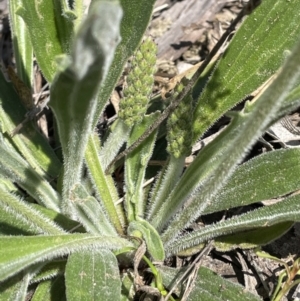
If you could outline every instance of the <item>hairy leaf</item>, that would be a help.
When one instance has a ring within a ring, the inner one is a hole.
[[[122,11],[117,1],[95,1],[90,5],[89,13],[79,29],[75,38],[71,53],[71,57],[65,57],[62,62],[62,70],[56,77],[51,87],[51,100],[49,104],[54,112],[58,126],[59,134],[63,152],[64,158],[63,195],[63,210],[72,216],[72,210],[71,205],[68,201],[70,190],[80,179],[85,149],[88,141],[89,136],[93,130],[92,123],[95,113],[96,105],[96,101],[95,97],[105,77],[114,55],[114,50],[120,39],[119,32],[119,26],[122,15]]]
[[[194,287],[191,292],[187,300],[192,301],[212,301],[210,300],[219,301],[257,301],[262,300],[258,297],[246,291],[244,287],[238,284],[232,283],[231,281],[227,280],[205,267],[201,267],[198,272]],[[187,268],[177,269],[166,267],[158,267],[158,270],[161,271],[162,276],[164,284],[169,290],[174,284],[182,275]],[[175,291],[175,292],[181,298],[186,286],[180,283]]]
[[[143,183],[147,166],[152,154],[157,131],[154,131],[145,141],[131,153],[127,157],[125,163],[125,185],[126,194],[125,196],[126,206],[129,222],[139,217],[144,217],[145,206],[143,188]],[[132,130],[132,132],[128,140],[128,147],[141,136],[145,131],[157,118],[158,114],[153,113],[153,114],[145,116],[140,124],[135,125]]]
[[[121,275],[122,279],[122,284],[121,297],[120,301],[133,301],[134,299],[134,281],[133,272],[129,270],[127,270]]]
[[[35,169],[36,172],[43,176],[53,177],[53,178],[57,177],[61,169],[62,164],[61,163],[45,138],[35,129],[31,123],[27,123],[20,134],[13,136],[12,141],[16,148],[27,161],[30,166]],[[1,71],[0,74],[0,110],[1,132],[10,135],[16,126],[24,120],[26,112],[25,108],[22,106],[21,102],[12,85],[6,81]]]
[[[71,192],[70,200],[74,204],[74,208],[76,213],[76,215],[82,224],[89,233],[95,234],[99,234],[111,236],[115,236],[117,235],[116,231],[111,223],[110,223],[97,200],[95,198],[88,194],[84,187],[80,184],[76,184]]]
[[[85,234],[69,234],[71,235],[33,236],[0,236],[0,245],[5,247],[0,248],[0,281],[12,276],[33,264],[47,261],[70,254],[72,252],[82,250],[92,250],[100,248],[106,248],[114,250],[133,246],[130,242],[122,238],[115,238],[104,236],[93,236]]]
[[[267,244],[284,235],[294,225],[294,221],[288,221],[280,223],[264,228],[257,228],[253,230],[242,232],[235,233],[231,235],[227,235],[216,238],[215,242],[215,246],[217,250],[224,251],[228,251],[236,248],[240,248],[247,249],[259,247]]]
[[[170,156],[170,158],[165,167],[160,173],[156,180],[154,188],[151,194],[151,199],[148,205],[146,215],[147,213],[147,220],[153,219],[156,214],[159,214],[160,209],[168,197],[180,178],[182,174],[184,168],[185,160],[185,156],[181,156],[180,158],[175,158],[174,156]]]
[[[87,147],[85,153],[85,161],[89,171],[91,180],[94,185],[95,192],[100,201],[102,206],[104,207],[109,219],[112,223],[119,234],[124,234],[123,229],[125,225],[125,214],[122,207],[114,204],[118,199],[118,194],[113,180],[110,175],[105,175],[104,167],[99,154],[100,148],[98,135],[91,135],[88,141]]]
[[[135,236],[138,235],[138,237],[142,236],[142,237],[145,242],[147,246],[147,250],[154,260],[161,261],[165,260],[165,255],[164,248],[159,235],[153,226],[152,226],[146,221],[140,218],[138,218],[138,220],[133,221],[129,224],[128,231],[129,235]]]
[[[294,195],[283,200],[275,204],[257,209],[241,215],[232,217],[232,218],[207,226],[186,235],[181,236],[178,240],[174,241],[166,246],[167,250],[166,252],[170,255],[170,253],[174,254],[178,252],[200,244],[200,243],[222,236],[231,234],[260,228],[264,228],[281,223],[294,222],[300,221],[300,195]],[[238,242],[242,243],[243,241],[237,238],[232,240],[232,244]],[[264,243],[268,240],[274,239],[274,236],[264,238]],[[261,235],[268,233],[266,232],[261,232]]]
[[[55,61],[55,57],[65,53],[69,53],[70,49],[70,44],[73,33],[73,27],[72,20],[62,14],[62,1],[53,1],[45,0],[35,1],[19,0],[19,8],[17,12],[24,20],[27,26],[36,58],[44,76],[45,76],[46,80],[51,83],[56,72],[57,66]]]
[[[52,300],[61,301],[67,301],[65,294],[65,286],[64,277],[63,275],[59,275],[58,277],[41,282],[36,289],[32,298],[31,301],[54,301]]]
[[[28,273],[24,275],[20,274],[6,281],[2,282],[1,281],[1,285],[0,296],[1,300],[10,301],[22,301],[26,300],[26,298],[30,279],[32,274]]]
[[[300,5],[300,1],[293,1],[279,0],[275,2],[272,0],[264,0],[261,4],[246,20],[236,34],[232,42],[226,51],[199,99],[194,115],[195,140],[199,138],[208,128],[226,112],[264,83],[270,76],[274,74],[283,63],[288,53],[292,48],[298,39],[300,34],[300,25],[298,21],[299,17]]]
[[[268,125],[271,119],[276,115],[281,104],[294,86],[296,82],[300,80],[300,58],[298,54],[300,50],[300,40],[282,68],[280,73],[269,87],[251,103],[247,103],[243,112],[230,114],[233,118],[229,126],[211,143],[206,146],[189,167],[170,196],[171,202],[168,200],[162,208],[159,222],[165,224],[172,215],[181,208],[185,201],[185,206],[181,213],[175,216],[163,235],[162,239],[164,243],[175,237],[186,227],[192,223],[205,209],[210,203],[211,199],[226,182],[236,166],[256,139],[261,135]]]
[[[8,178],[13,182],[15,182],[23,188],[31,196],[39,203],[44,205],[47,208],[49,208],[59,212],[59,207],[61,200],[60,195],[52,187],[49,182],[37,173],[27,163],[15,150],[6,146],[3,142],[0,145],[1,154],[0,163],[0,172]]]
[[[299,107],[300,101],[300,84],[298,84],[289,94],[281,106],[280,113],[281,113],[279,117],[282,117],[291,112]]]
[[[237,168],[228,182],[219,192],[214,198],[209,206],[204,210],[204,214],[220,211],[239,206],[244,206],[261,201],[282,196],[297,190],[300,188],[300,184],[297,177],[300,172],[300,149],[285,149],[263,154],[249,161]]]
[[[76,252],[69,257],[66,267],[65,280],[66,278],[66,291],[67,299],[72,301],[91,300],[120,300],[121,290],[121,281],[119,273],[119,269],[117,260],[115,256],[111,251],[104,249],[100,249],[98,250],[88,250],[81,252]]]
[[[17,232],[27,234],[61,234],[65,233],[61,228],[47,217],[33,207],[9,192],[5,190],[0,187],[0,217],[1,223],[5,225],[6,229],[13,228],[15,232],[18,228]],[[14,234],[11,231],[10,234]]]
[[[16,62],[17,73],[19,77],[25,84],[31,90],[33,79],[33,51],[31,43],[28,29],[25,24],[22,18],[16,14],[16,11],[21,4],[22,0],[12,0],[8,2],[9,7],[10,25],[12,35],[12,39],[14,51],[14,55]]]
[[[33,278],[30,283],[37,283],[54,278],[58,276],[59,275],[64,275],[66,263],[66,260],[64,259],[62,260],[53,260],[47,264],[44,265]]]
[[[126,125],[122,120],[118,119],[117,119],[111,127],[110,130],[111,131],[108,137],[105,141],[104,144],[99,153],[100,158],[103,169],[106,169],[111,161],[115,158],[118,152],[122,146],[128,139],[130,132],[131,128]]]

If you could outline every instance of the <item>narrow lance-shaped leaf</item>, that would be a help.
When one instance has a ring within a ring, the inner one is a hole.
[[[26,300],[26,297],[28,293],[28,289],[32,275],[33,274],[28,271],[25,275],[19,274],[14,277],[3,282],[1,282],[1,300],[10,301],[22,301]]]
[[[235,207],[244,206],[261,201],[282,196],[297,190],[300,188],[300,184],[297,176],[300,172],[300,149],[285,149],[281,150],[265,153],[247,162],[236,169],[226,185],[221,189],[208,206],[203,213],[204,214],[225,210]]]
[[[122,11],[117,1],[94,1],[90,6],[89,14],[79,29],[75,38],[72,50],[71,57],[64,58],[62,62],[63,66],[62,71],[56,77],[51,87],[51,100],[49,104],[53,109],[57,122],[64,158],[63,193],[64,202],[63,208],[67,214],[73,214],[68,201],[70,190],[80,179],[84,155],[85,150],[89,136],[93,130],[92,125],[96,107],[96,102],[95,97],[101,84],[103,81],[113,58],[115,48],[120,39],[119,32],[119,25],[122,15]]]
[[[117,236],[117,232],[113,226],[109,221],[104,213],[102,208],[95,198],[88,194],[84,187],[80,184],[76,184],[71,192],[70,200],[74,205],[74,209],[79,220],[88,232],[94,234],[100,234],[104,235]]]
[[[265,245],[271,242],[285,234],[294,225],[294,221],[286,221],[288,222],[283,222],[267,227],[256,228],[223,236],[218,237],[214,239],[214,248],[222,252],[233,250],[237,248],[247,249],[251,249]],[[198,245],[195,245],[189,248],[185,248],[184,250],[177,253],[177,256],[191,256],[198,253],[206,246],[206,242],[202,242]]]
[[[19,16],[16,13],[17,8],[21,5],[21,0],[12,0],[8,2],[9,6],[10,15],[10,26],[12,33],[12,39],[14,51],[14,55],[16,63],[17,72],[20,78],[25,84],[29,88],[31,88],[33,80],[33,51],[29,35],[29,31],[25,25],[24,20]]]
[[[190,294],[188,298],[189,301],[212,301],[210,300],[219,301],[261,301],[261,298],[249,292],[242,286],[225,279],[219,275],[205,267],[200,267],[199,271],[195,277],[197,277],[195,282],[194,287]],[[158,269],[162,275],[164,285],[170,289],[183,274],[186,270],[186,268],[177,269],[166,267],[158,267]],[[181,298],[187,286],[179,284],[175,292],[179,298]]]
[[[47,141],[35,128],[32,124],[27,123],[21,133],[13,137],[13,142],[16,148],[26,160],[28,164],[34,168],[36,172],[43,176],[56,178],[61,170],[61,163]],[[0,72],[0,107],[1,131],[10,135],[15,127],[24,120],[26,112],[25,108],[22,106],[21,102],[12,85],[6,81],[2,72]]]
[[[198,101],[193,120],[195,132],[194,141],[200,138],[209,127],[216,121],[227,111],[233,107],[245,97],[250,94],[262,84],[281,66],[300,35],[300,25],[299,21],[300,1],[293,1],[279,0],[275,2],[272,0],[264,0],[260,5],[245,21],[234,37],[228,48],[224,54]]]
[[[99,139],[98,135],[91,135],[88,141],[87,147],[85,153],[85,162],[88,168],[90,175],[91,180],[94,185],[95,192],[101,204],[105,210],[108,218],[114,226],[117,231],[120,235],[124,234],[123,229],[125,226],[125,214],[122,207],[119,205],[115,205],[114,202],[118,200],[118,195],[116,187],[114,184],[113,178],[109,175],[105,175],[105,173],[102,161],[100,161],[100,157],[99,152],[100,150]]]
[[[298,194],[287,198],[275,204],[257,209],[239,216],[236,216],[230,219],[213,224],[200,229],[186,235],[181,236],[178,240],[171,242],[167,247],[167,255],[175,254],[181,251],[207,241],[221,236],[253,229],[270,226],[291,221],[296,222],[300,221],[300,198]]]
[[[277,112],[285,98],[298,80],[300,79],[300,57],[298,54],[300,50],[300,42],[298,42],[292,53],[282,68],[281,72],[273,82],[257,100],[252,103],[247,103],[243,112],[239,113],[232,113],[233,118],[230,125],[212,143],[205,147],[203,151],[206,155],[205,162],[203,162],[203,158],[200,153],[193,163],[189,167],[183,176],[180,182],[171,195],[173,208],[167,207],[167,211],[163,216],[164,220],[170,218],[183,204],[186,200],[186,205],[181,214],[176,216],[169,225],[162,238],[164,243],[175,237],[183,229],[192,223],[205,209],[209,204],[211,199],[224,184],[244,155],[257,138],[261,135]],[[208,171],[202,169],[210,161],[212,165]],[[166,204],[169,205],[171,201],[167,200]],[[204,174],[204,179],[199,183]],[[206,163],[203,167],[201,163]],[[212,152],[207,154],[210,149]]]
[[[65,275],[66,291],[67,299],[72,301],[93,300],[120,300],[121,290],[121,283],[118,264],[116,257],[110,250],[102,249],[97,250],[86,250],[72,254],[68,259]]]
[[[143,185],[145,174],[146,168],[152,154],[157,131],[156,131],[148,137],[137,149],[127,156],[125,163],[125,187],[126,193],[125,198],[126,204],[126,208],[129,221],[145,216],[144,215],[145,206],[143,190]],[[140,137],[144,132],[157,118],[158,114],[154,113],[150,115],[146,115],[141,123],[134,126],[130,137],[128,143],[130,145]]]
[[[36,274],[31,280],[31,284],[35,283],[39,283],[46,280],[47,279],[49,279],[57,277],[59,275],[64,275],[66,263],[66,259],[60,259],[56,260],[53,260],[47,264],[43,265],[43,266]]]
[[[168,197],[180,178],[181,175],[184,168],[185,160],[185,156],[181,156],[180,158],[175,158],[174,156],[170,156],[169,160],[167,161],[166,166],[159,174],[156,180],[154,188],[151,194],[151,199],[149,200],[149,204],[147,204],[146,215],[147,213],[147,220],[152,220],[159,211],[165,201]]]
[[[134,299],[135,291],[134,284],[134,280],[133,271],[127,270],[126,271],[122,273],[122,282],[121,293],[121,297],[120,301],[133,301]]]
[[[277,117],[282,117],[291,112],[299,107],[300,101],[300,82],[289,94],[288,96],[282,104],[281,107],[280,112],[282,113]]]
[[[47,301],[57,300],[62,301],[67,301],[65,294],[65,280],[63,275],[58,275],[57,277],[52,279],[41,281],[37,287],[31,300],[32,301],[42,301],[40,300]]]
[[[294,221],[285,221],[266,227],[255,228],[252,230],[248,230],[227,235],[216,238],[214,244],[215,248],[223,252],[229,251],[236,248],[251,249],[263,246],[277,239],[282,236],[286,233],[292,228],[295,223]]]
[[[57,65],[55,61],[55,57],[70,52],[70,44],[73,34],[73,29],[72,18],[68,18],[66,15],[62,15],[62,5],[63,1],[51,1],[47,0],[35,1],[19,0],[19,7],[17,12],[24,20],[27,26],[36,58],[40,68],[47,81],[51,83],[56,73]]]
[[[129,225],[128,230],[128,234],[134,236],[141,238],[144,240],[147,246],[147,250],[154,260],[158,261],[162,261],[165,259],[165,255],[164,248],[162,242],[158,233],[152,225],[145,220],[141,218],[137,218],[137,220],[132,221]]]
[[[122,146],[128,139],[130,132],[131,128],[126,125],[121,119],[117,119],[111,127],[110,130],[111,131],[109,135],[105,141],[99,153],[100,160],[104,170],[108,167],[109,163],[115,158],[118,152]]]
[[[5,190],[0,187],[0,217],[3,213],[3,220],[1,217],[1,222],[14,228],[19,228],[19,230],[27,234],[61,234],[66,233],[59,226],[38,211],[34,209],[31,205],[27,204],[16,196]]]
[[[69,218],[67,216],[50,209],[48,209],[43,206],[38,204],[32,203],[31,206],[39,212],[40,212],[42,216],[45,216],[63,229],[68,232],[73,232],[76,230],[75,232],[80,233],[86,233],[82,225],[81,225],[76,221]]]
[[[70,234],[72,235],[40,236],[0,236],[0,246],[6,246],[0,249],[0,282],[12,276],[33,264],[47,261],[70,254],[72,252],[82,250],[89,250],[103,248],[107,248],[113,250],[129,247],[133,247],[132,243],[122,238],[115,238],[104,236],[81,234]]]
[[[2,174],[9,178],[11,181],[15,182],[23,188],[30,195],[39,203],[44,205],[46,207],[54,210],[58,212],[60,211],[59,207],[61,202],[61,198],[60,196],[45,179],[35,172],[19,154],[12,148],[6,147],[3,142],[0,146],[1,153],[0,166],[0,170]]]

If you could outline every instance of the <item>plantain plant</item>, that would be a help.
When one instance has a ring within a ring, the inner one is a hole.
[[[154,106],[158,99],[151,99],[156,47],[150,38],[142,39],[151,16],[155,0],[93,0],[86,16],[82,1],[10,0],[10,20],[18,80],[9,82],[0,74],[1,155],[0,160],[0,300],[145,300],[186,300],[187,280],[192,266],[175,269],[167,265],[171,256],[191,256],[212,247],[222,251],[238,248],[253,248],[266,244],[282,235],[300,219],[300,194],[292,194],[299,189],[300,149],[285,149],[268,152],[240,165],[251,147],[270,125],[300,105],[300,47],[299,0],[264,0],[252,13],[251,4],[256,6],[259,1],[250,1],[239,17],[250,13],[217,63],[202,66],[204,76],[198,70],[190,80],[185,78],[175,88],[166,108]],[[26,89],[32,89],[34,56],[45,79],[50,85],[50,100],[48,104],[54,114],[55,148],[37,130],[31,117],[46,105],[32,105],[29,113],[22,102]],[[207,269],[194,269],[198,276],[187,300],[262,300],[256,296]],[[101,139],[94,129],[127,61],[132,56],[131,67],[117,119]],[[239,214],[196,228],[194,224],[206,215],[279,197],[283,199],[278,203]],[[231,118],[230,124],[211,142],[204,146],[189,166],[185,168],[185,158],[190,155],[192,146],[225,113]],[[124,193],[117,190],[115,169],[124,166]],[[240,112],[230,110],[248,95],[252,95]],[[120,151],[134,144],[134,149],[118,160]],[[165,162],[161,168],[151,166],[151,158]],[[17,134],[13,130],[23,121],[26,113],[27,122]],[[151,188],[145,184],[154,174],[155,178]]]

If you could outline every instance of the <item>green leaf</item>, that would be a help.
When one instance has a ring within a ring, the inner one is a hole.
[[[45,138],[35,129],[31,123],[27,123],[22,133],[16,135],[11,139],[16,148],[27,161],[40,175],[44,176],[57,177],[61,169],[62,164],[61,163]],[[1,132],[10,135],[16,126],[24,120],[26,112],[11,83],[8,83],[0,71],[0,110]]]
[[[34,233],[28,232],[27,231],[28,227],[28,223],[21,220],[17,217],[12,214],[7,212],[6,208],[4,206],[0,206],[0,222],[1,220],[0,227],[0,235],[29,235]]]
[[[217,250],[224,252],[229,251],[233,249],[240,248],[246,249],[259,247],[260,246],[265,245],[278,238],[285,234],[294,224],[294,222],[282,222],[266,228],[258,228],[253,230],[249,230],[219,237],[214,240],[214,245]],[[182,251],[177,254],[179,256],[191,256],[201,251],[205,245],[205,243],[200,243],[199,245],[186,249]]]
[[[289,221],[285,222],[279,223],[266,228],[260,228],[243,232],[233,233],[235,234],[219,237],[215,240],[214,244],[217,250],[223,251],[228,251],[233,249],[240,248],[246,249],[255,248],[260,246],[265,245],[278,238],[285,234],[295,223]]]
[[[160,236],[153,226],[146,221],[140,218],[137,219],[139,220],[133,221],[129,224],[128,231],[129,235],[135,236],[139,237],[142,236],[147,246],[147,250],[154,260],[158,261],[162,261],[166,258],[165,257],[164,247],[160,238]]]
[[[125,198],[126,204],[127,214],[129,221],[136,219],[144,216],[145,206],[143,189],[143,185],[145,177],[145,172],[153,151],[157,131],[154,131],[145,141],[131,153],[127,157],[125,163],[125,187],[126,193]],[[128,140],[128,147],[135,142],[157,118],[159,113],[158,112],[150,115],[146,115],[141,123],[138,124],[133,127],[131,134]]]
[[[297,176],[300,172],[300,149],[285,149],[281,150],[265,153],[249,161],[237,168],[227,183],[212,200],[210,205],[204,210],[204,214],[225,210],[235,207],[248,205],[257,202],[282,196],[297,190],[300,188],[300,184]]]
[[[2,225],[3,223],[9,232],[9,228],[14,229],[15,232],[18,228],[17,232],[27,234],[61,234],[65,233],[58,225],[49,219],[39,211],[35,210],[31,205],[27,204],[14,195],[0,187],[0,220]],[[12,235],[13,231],[8,234]]]
[[[135,293],[134,282],[133,272],[130,272],[130,270],[126,270],[122,275],[122,282],[121,293],[121,297],[120,301],[133,301]]]
[[[96,126],[98,119],[106,104],[119,78],[128,59],[139,45],[146,30],[150,19],[152,15],[152,11],[155,0],[122,0],[120,1],[124,14],[121,24],[121,34],[122,40],[118,47],[117,47],[113,62],[105,80],[99,91],[96,113],[93,122],[93,126]]]
[[[277,224],[284,223],[284,229],[287,229],[288,223],[286,222],[295,222],[300,221],[300,195],[294,195],[283,200],[275,204],[257,209],[241,215],[239,216],[235,216],[231,218],[205,227],[188,234],[189,235],[183,235],[177,240],[172,242],[166,246],[167,251],[166,252],[168,255],[173,254],[200,244],[201,243],[222,236],[255,229],[270,227]],[[273,232],[270,237],[252,239],[252,241],[259,243],[259,241],[264,242],[274,239]],[[246,242],[242,240],[240,235],[231,239],[232,244],[240,242],[241,243]],[[261,235],[269,233],[266,231],[262,231]],[[278,234],[278,229],[274,228],[274,229]],[[244,239],[248,239],[246,235]]]
[[[33,51],[30,39],[29,32],[22,18],[16,14],[16,11],[19,6],[22,5],[21,0],[13,0],[8,2],[9,7],[10,25],[11,30],[12,34],[12,39],[14,51],[14,55],[16,62],[17,73],[19,77],[25,84],[30,90],[33,82]]]
[[[17,12],[24,20],[27,26],[30,35],[31,41],[38,64],[47,81],[51,83],[56,72],[57,66],[55,61],[55,57],[65,53],[69,53],[71,40],[73,33],[73,24],[71,20],[62,15],[62,1],[45,0],[35,1],[19,0],[19,8]]]
[[[66,283],[66,291],[67,299],[72,301],[91,300],[120,300],[121,290],[121,283],[118,264],[116,257],[111,251],[104,249],[97,250],[87,250],[79,253],[77,252],[71,255],[68,260],[66,267],[65,279]]]
[[[158,217],[156,223],[152,223],[155,227],[160,224],[166,225],[169,219],[185,205],[180,214],[176,215],[168,226],[162,236],[163,243],[175,238],[182,230],[188,226],[198,217],[202,214],[205,209],[210,203],[211,199],[226,182],[236,166],[256,139],[262,134],[269,124],[271,119],[276,115],[281,104],[295,84],[300,78],[300,58],[298,54],[300,50],[300,41],[299,41],[277,77],[269,87],[255,100],[251,103],[246,103],[244,111],[239,113],[230,113],[233,118],[229,125],[213,142],[209,144],[202,150],[194,161],[188,168],[175,188],[169,198],[161,209]]]
[[[0,298],[1,300],[10,301],[22,301],[26,300],[27,293],[30,279],[32,274],[28,273],[26,274],[21,274],[17,275],[6,281],[2,282],[1,283]]]
[[[119,25],[122,15],[122,10],[116,1],[94,1],[91,5],[88,15],[78,31],[74,40],[71,57],[65,57],[62,61],[62,71],[56,77],[51,87],[51,99],[49,103],[54,112],[58,127],[64,158],[63,195],[63,208],[65,212],[72,215],[71,205],[68,201],[70,190],[80,179],[85,149],[90,135],[93,129],[92,124],[95,115],[96,103],[95,97],[105,77],[114,55],[114,50],[119,40]]]
[[[14,183],[10,181],[10,180],[5,177],[0,177],[0,185],[2,189],[8,191],[12,193],[15,193],[17,195],[22,195],[18,189],[14,184]]]
[[[242,286],[238,284],[233,283],[223,278],[207,268],[203,267],[200,267],[193,289],[190,294],[188,298],[189,301],[212,301],[210,300],[219,301],[258,301],[262,299],[249,292]],[[180,269],[176,269],[167,267],[158,267],[158,270],[161,271],[162,276],[164,285],[170,289],[177,279],[182,276],[186,269],[184,268]],[[175,292],[181,298],[186,286],[180,285]]]
[[[39,212],[40,212],[42,216],[45,216],[56,224],[63,228],[66,231],[71,232],[86,233],[86,231],[80,223],[76,221],[71,219],[64,215],[53,210],[45,208],[44,206],[38,204],[32,203],[31,206]]]
[[[118,119],[117,119],[111,127],[110,129],[111,131],[108,137],[105,141],[104,144],[99,153],[100,159],[104,170],[108,167],[109,163],[115,158],[118,152],[122,146],[128,139],[129,135],[131,131],[131,128],[126,125],[122,120]]]
[[[100,151],[99,139],[98,135],[91,135],[88,141],[87,147],[85,153],[85,162],[88,168],[90,175],[91,180],[94,185],[95,192],[105,210],[108,217],[111,222],[119,234],[122,235],[124,234],[123,228],[125,225],[125,214],[122,207],[113,203],[119,199],[118,194],[112,178],[110,175],[106,175],[104,169],[103,164],[100,160],[99,149]]]
[[[300,83],[296,88],[291,91],[283,103],[282,103],[280,111],[281,112],[280,117],[282,117],[291,112],[299,107],[300,101]]]
[[[36,289],[32,299],[30,300],[33,301],[65,301],[67,300],[65,294],[65,286],[64,279],[63,275],[59,275],[57,278],[44,281],[40,283]]]
[[[30,283],[37,283],[54,278],[58,276],[59,275],[64,275],[66,263],[66,260],[64,259],[62,260],[53,260],[47,264],[44,265],[37,274],[37,275],[34,276]]]
[[[296,42],[300,34],[300,23],[298,22],[299,16],[296,12],[300,10],[300,1],[293,1],[279,0],[275,2],[272,0],[264,0],[261,4],[246,20],[236,34],[232,42],[215,70],[213,75],[199,99],[194,115],[195,140],[202,136],[205,131],[227,111],[233,107],[245,97],[250,94],[266,81],[281,66],[285,59],[286,55]]]
[[[97,200],[95,198],[88,194],[84,187],[80,184],[76,184],[71,192],[70,200],[74,205],[75,212],[78,219],[88,232],[94,234],[99,234],[111,236],[116,236],[117,232],[111,223],[110,223]]]
[[[113,238],[111,237],[82,234],[69,234],[71,235],[41,236],[0,236],[0,245],[2,246],[0,250],[0,282],[14,275],[24,269],[35,263],[48,261],[54,258],[61,257],[69,254],[72,252],[82,250],[92,250],[100,248],[106,248],[114,250],[133,246],[130,242],[122,238]]]
[[[88,4],[81,0],[76,0],[72,1],[72,8],[71,13],[75,14],[76,18],[73,20],[74,28],[75,33],[83,20],[86,7],[86,5]],[[68,3],[64,1],[64,7],[65,5],[64,12],[65,13],[70,13],[70,9]]]
[[[13,182],[15,182],[28,192],[27,193],[35,199],[38,203],[42,204],[46,207],[54,210],[59,212],[59,207],[61,200],[60,196],[44,178],[37,173],[26,162],[13,148],[6,146],[3,142],[0,145],[1,154],[0,163],[0,172],[8,178]]]
[[[185,159],[186,156],[182,156],[179,158],[175,158],[174,156],[170,156],[170,158],[164,168],[157,177],[154,188],[151,193],[151,199],[149,202],[147,210],[147,220],[153,219],[155,215],[157,215],[161,208],[163,204],[170,194],[180,178],[184,169]]]

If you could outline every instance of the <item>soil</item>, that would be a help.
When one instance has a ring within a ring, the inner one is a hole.
[[[180,1],[164,0],[157,0],[155,7],[155,12],[147,33],[154,38],[158,46],[158,70],[156,75],[162,77],[167,80],[183,72],[204,59],[233,19],[243,6],[243,1],[223,0],[184,0]],[[242,284],[246,289],[260,296],[265,300],[269,300],[277,280],[278,274],[282,270],[282,266],[273,261],[258,257],[250,250],[239,250],[223,253],[213,250],[202,260],[202,265],[207,267],[229,280]],[[291,230],[279,239],[264,247],[264,250],[288,263],[300,256],[300,227],[297,223]],[[7,17],[7,5],[5,0],[0,0],[1,59],[5,66],[13,62],[11,42]],[[224,124],[229,123],[225,117],[218,122],[205,138],[211,140]],[[290,292],[284,300],[300,300],[300,285]],[[258,143],[248,157],[248,159],[267,150],[265,145]],[[192,262],[195,256],[183,259],[176,258],[177,268],[184,263]],[[296,127],[299,120],[299,114],[295,111],[293,122]],[[155,89],[161,89],[160,83]],[[118,96],[115,101],[118,102]]]

